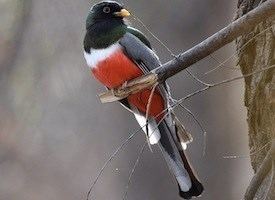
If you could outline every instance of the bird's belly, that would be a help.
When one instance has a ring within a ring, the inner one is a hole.
[[[142,75],[143,73],[140,68],[125,55],[122,50],[118,50],[107,58],[99,62],[96,66],[91,69],[94,76],[103,84],[107,87],[111,89],[115,88],[130,80],[138,77]],[[151,91],[149,88],[138,93],[131,95],[127,97],[129,103],[137,107],[142,113],[146,114],[147,105],[149,101]],[[157,89],[153,94],[152,98],[149,113],[148,111],[149,116],[154,117],[160,119],[162,115],[160,114],[163,110],[165,108],[165,104],[163,98]]]

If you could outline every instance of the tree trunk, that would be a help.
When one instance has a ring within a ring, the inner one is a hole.
[[[249,130],[249,145],[251,156],[251,164],[253,169],[256,174],[246,192],[245,199],[275,199],[275,175],[274,149],[272,149],[272,142],[275,137],[275,69],[273,68],[264,72],[245,78],[245,93],[244,102],[247,109],[247,119]],[[243,74],[247,74],[275,64],[275,16],[267,19],[255,27],[249,34],[245,34],[236,41],[240,67]],[[238,5],[238,9],[236,17],[238,18],[245,14],[263,2],[259,0],[239,0]],[[253,37],[256,38],[251,41]]]

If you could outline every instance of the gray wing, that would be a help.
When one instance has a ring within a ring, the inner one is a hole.
[[[132,34],[131,33],[127,33],[120,39],[119,43],[123,46],[125,51],[129,56],[131,59],[138,63],[142,63],[147,69],[148,72],[148,70],[150,71],[160,66],[162,64],[161,63],[158,57],[154,52],[154,51],[145,45],[142,41]]]

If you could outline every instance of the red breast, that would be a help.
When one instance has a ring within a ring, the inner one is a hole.
[[[110,89],[115,88],[130,80],[138,77],[142,75],[143,73],[140,68],[125,55],[122,50],[119,49],[103,60],[97,63],[97,66],[92,68],[92,73],[99,81]],[[128,100],[130,104],[136,106],[141,112],[146,113],[146,109],[150,96],[151,92],[150,88],[143,91],[129,96],[128,95]],[[149,116],[157,117],[158,121],[161,117],[160,113],[165,109],[164,103],[165,104],[163,99],[158,90],[156,90],[153,95],[151,104],[149,112]]]

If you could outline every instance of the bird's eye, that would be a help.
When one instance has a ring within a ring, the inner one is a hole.
[[[110,7],[107,6],[103,8],[103,12],[106,13],[110,13],[111,10]]]

